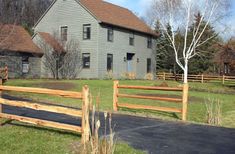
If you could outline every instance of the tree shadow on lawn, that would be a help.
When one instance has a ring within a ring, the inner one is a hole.
[[[60,81],[62,82],[58,81],[45,81],[47,82],[42,82],[33,84],[33,86],[38,87],[51,89],[62,90],[70,90],[76,88],[77,85],[76,85],[72,83],[66,82]]]
[[[120,107],[120,111],[128,112],[133,113],[141,113],[143,115],[148,116],[149,114],[152,115],[158,115],[164,117],[172,118],[180,120],[181,119],[180,116],[175,113],[160,111],[149,110],[137,109],[121,108]]]

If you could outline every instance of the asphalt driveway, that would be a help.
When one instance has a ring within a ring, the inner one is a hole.
[[[143,150],[149,153],[154,154],[199,154],[235,154],[235,129],[224,128],[218,127],[214,127],[202,125],[191,124],[178,122],[171,122],[148,118],[138,117],[126,115],[112,114],[112,121],[113,125],[115,125],[114,129],[117,138],[127,142],[132,146],[137,149]],[[36,111],[29,109],[23,108],[19,108],[7,106],[3,106],[3,112],[8,113],[19,115],[23,115],[29,117],[40,118],[46,120],[50,120],[69,124],[80,125],[80,120],[73,117],[61,114],[58,114],[41,111]],[[102,113],[99,116],[101,120],[101,124],[104,124],[104,117]],[[104,127],[103,125],[101,131],[104,132]]]

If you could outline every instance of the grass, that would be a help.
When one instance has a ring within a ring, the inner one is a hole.
[[[75,134],[71,134],[63,132],[44,129],[38,129],[38,127],[26,127],[23,125],[17,125],[20,123],[14,122],[13,123],[0,127],[0,137],[1,153],[73,153],[72,147],[73,143],[79,142],[79,137]],[[221,100],[222,120],[222,126],[226,127],[235,128],[234,122],[235,116],[235,88],[229,84],[229,86],[224,86],[220,83],[190,83],[188,118],[188,121],[198,123],[206,123],[206,111],[205,102],[210,98]],[[109,80],[60,80],[55,83],[72,83],[74,86],[68,89],[74,91],[81,91],[83,85],[87,84],[89,87],[91,92],[94,97],[100,94],[100,109],[104,111],[112,111],[112,97],[113,89],[112,91],[113,81]],[[47,102],[74,107],[81,107],[81,102],[77,100],[44,95],[38,95],[23,93],[10,93],[10,94],[43,102]],[[121,109],[120,113],[134,114],[142,116],[147,116],[170,120],[179,120],[181,116],[178,114],[174,114],[163,112],[158,112],[142,110],[137,110]],[[5,84],[10,85],[32,87],[42,87],[43,83],[53,83],[56,81],[50,80],[10,80]],[[125,102],[139,104],[163,106],[180,107],[179,105],[172,103],[160,102],[144,100],[128,99],[120,99],[120,102]],[[181,93],[156,91],[126,90],[122,90],[123,93],[142,94],[144,93],[156,95],[173,95],[176,97],[181,95]],[[119,84],[138,85],[146,85],[150,86],[159,85],[163,82],[161,81],[125,80],[122,80]],[[115,152],[116,153],[143,153],[133,149],[125,143],[119,143]],[[170,86],[177,86],[181,83],[170,81],[166,83]]]
[[[227,121],[232,116],[228,113],[235,111],[235,101],[234,96],[235,92],[235,88],[231,86],[224,86],[220,83],[190,83],[189,100],[188,121],[200,123],[206,123],[206,111],[205,102],[210,98],[217,99],[221,101],[222,109],[222,120]],[[87,84],[88,85],[93,96],[95,97],[100,94],[100,109],[104,111],[112,111],[112,105],[113,81],[109,80],[65,80],[60,80],[55,83],[71,83],[75,86],[68,90],[77,91],[81,91],[83,85]],[[21,93],[14,93],[14,95],[20,95],[21,97],[25,97],[33,99],[37,101],[54,103],[74,107],[81,107],[81,102],[73,99],[63,98],[45,95],[41,95]],[[173,114],[164,112],[160,112],[140,110],[121,109],[120,113],[136,114],[143,116],[148,116],[171,120],[179,120],[181,116],[180,114]],[[153,105],[171,107],[180,107],[180,105],[172,103],[160,102],[148,100],[142,100],[122,98],[118,100],[121,102],[148,105]],[[6,85],[13,85],[29,87],[40,87],[41,83],[53,83],[56,81],[50,80],[10,80]],[[121,90],[122,93],[139,94],[167,95],[171,96],[172,95],[180,97],[182,93],[178,92],[150,91],[131,90]],[[133,80],[121,80],[119,84],[138,85],[144,85],[151,86],[160,85],[163,81],[155,81]],[[180,83],[173,81],[169,81],[166,83],[170,86],[179,86]],[[221,126],[228,127],[234,127],[228,122],[223,122]]]

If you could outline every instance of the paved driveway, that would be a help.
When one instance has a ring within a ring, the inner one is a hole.
[[[235,154],[235,129],[224,128],[190,124],[178,122],[168,122],[160,120],[155,119],[145,118],[125,115],[113,114],[112,121],[115,126],[114,130],[118,138],[129,143],[132,146],[137,149],[143,150],[149,153],[154,154],[194,154],[200,153],[201,154]],[[40,118],[46,120],[51,120],[76,125],[80,125],[80,120],[70,116],[46,112],[40,111],[36,111],[29,109],[4,106],[2,112],[31,117]],[[103,114],[100,114],[101,124],[104,124]],[[105,131],[103,125],[101,131]]]

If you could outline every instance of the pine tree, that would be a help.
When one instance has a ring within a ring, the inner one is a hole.
[[[201,43],[203,44],[196,49],[200,54],[196,56],[190,61],[189,66],[189,74],[200,74],[206,71],[210,71],[211,67],[212,69],[214,65],[213,60],[214,56],[217,51],[213,46],[215,43],[219,41],[218,35],[216,33],[211,25],[208,25],[205,31],[200,40],[200,44]],[[195,14],[195,20],[189,30],[189,35],[188,39],[191,40],[192,40],[193,35],[196,30],[194,27],[197,27],[200,22],[201,18],[201,14],[199,12],[196,16]],[[206,23],[205,21],[202,21],[200,26],[199,31],[203,31],[202,30]],[[209,40],[207,39],[210,38]]]

